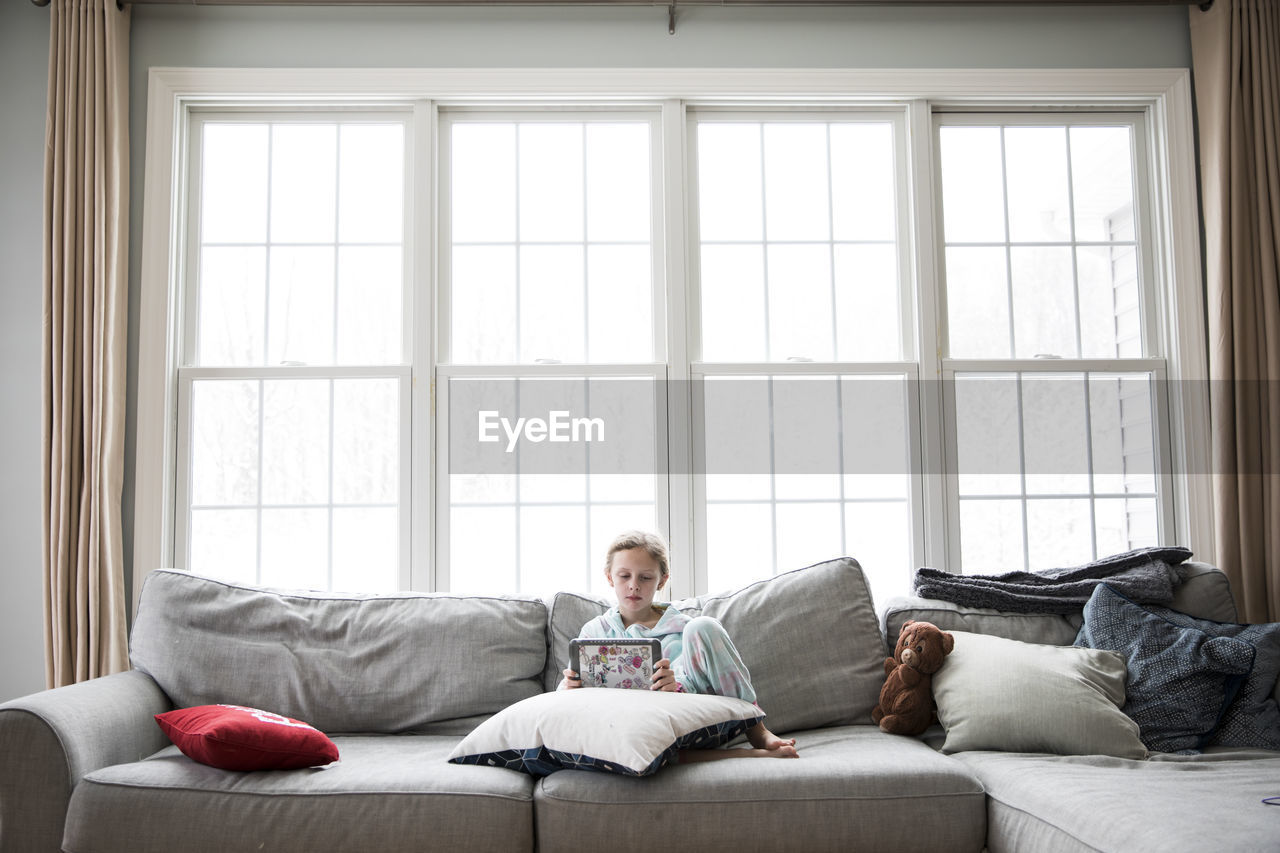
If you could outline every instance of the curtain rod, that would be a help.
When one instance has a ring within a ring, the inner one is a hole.
[[[243,6],[458,6],[462,7],[521,6],[665,6],[676,5],[670,0],[127,0],[132,5]],[[1016,6],[1195,5],[1205,12],[1213,5],[1213,0],[678,0],[681,6],[831,6],[835,7],[856,6]],[[50,5],[50,0],[32,0],[34,5],[42,7]],[[117,9],[123,9],[125,2],[116,0]]]

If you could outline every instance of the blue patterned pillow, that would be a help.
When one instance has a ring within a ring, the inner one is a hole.
[[[757,706],[739,699],[721,696],[645,691],[585,688],[540,694],[507,707],[473,730],[452,752],[449,759],[452,763],[502,767],[542,777],[560,769],[582,769],[636,776],[650,775],[672,760],[682,748],[714,748],[728,743],[762,720],[764,715]]]
[[[1141,741],[1151,750],[1170,752],[1199,751],[1209,740],[1254,665],[1255,651],[1251,644],[1231,637],[1214,637],[1195,627],[1181,626],[1134,603],[1104,583],[1099,585],[1084,608],[1084,621],[1074,645],[1116,651],[1125,656],[1127,664],[1126,701],[1122,710],[1139,724]]]
[[[1252,624],[1223,623],[1195,617],[1162,607],[1148,606],[1150,612],[1182,627],[1198,629],[1213,637],[1232,637],[1250,644],[1255,648],[1254,666],[1209,742],[1214,745],[1258,748],[1280,751],[1280,707],[1272,694],[1280,675],[1280,622]]]

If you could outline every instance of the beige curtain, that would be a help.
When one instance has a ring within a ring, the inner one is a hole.
[[[128,669],[120,515],[124,434],[128,215],[128,73],[129,13],[118,11],[114,0],[52,0],[45,166],[44,227],[44,381],[43,464],[46,673],[50,688]]]
[[[1280,621],[1280,280],[1276,274],[1280,261],[1280,4],[1274,0],[1216,0],[1209,10],[1190,9],[1194,83],[1198,115],[1205,230],[1214,460],[1216,559],[1231,579],[1242,618],[1251,622]]]

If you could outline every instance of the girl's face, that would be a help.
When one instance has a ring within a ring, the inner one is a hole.
[[[609,584],[614,588],[620,611],[624,619],[624,624],[629,625],[633,622],[650,618],[652,601],[657,591],[663,588],[666,582],[656,561],[642,548],[614,552],[607,575]]]

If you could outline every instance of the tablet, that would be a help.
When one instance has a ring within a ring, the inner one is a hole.
[[[570,641],[569,668],[579,673],[583,687],[604,687],[630,689],[651,689],[655,662],[661,659],[661,645],[658,639],[637,639],[581,638]]]

